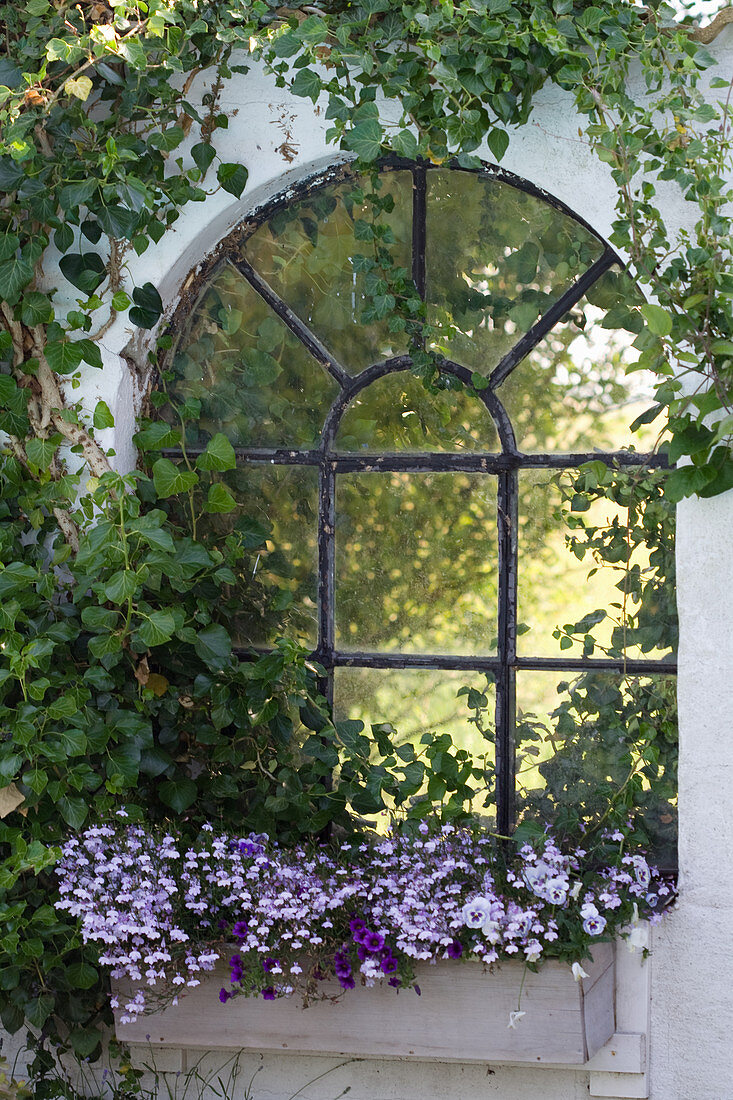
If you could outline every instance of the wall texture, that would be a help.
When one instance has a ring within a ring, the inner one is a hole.
[[[729,949],[733,902],[733,744],[728,721],[733,708],[733,588],[730,583],[730,547],[733,542],[733,492],[721,499],[685,502],[679,513],[680,731],[681,898],[677,909],[654,934],[652,960],[643,967],[637,959],[623,962],[625,989],[619,992],[617,1030],[642,1033],[651,1011],[650,1073],[644,1074],[637,1057],[636,1072],[618,1073],[610,1055],[595,1071],[379,1061],[340,1064],[338,1060],[290,1055],[243,1056],[236,1100],[289,1100],[295,1093],[310,1100],[334,1100],[349,1087],[350,1100],[455,1100],[500,1097],[504,1100],[574,1100],[583,1096],[650,1097],[654,1100],[733,1100],[733,1052],[728,1034],[733,1013],[733,986]],[[289,182],[334,161],[336,155],[325,143],[326,122],[309,101],[288,97],[266,74],[254,72],[228,83],[222,107],[231,114],[229,130],[216,132],[223,159],[241,160],[249,167],[249,185],[240,201],[220,192],[201,204],[192,204],[160,244],[129,263],[135,282],[153,281],[170,307],[187,275],[243,215]],[[553,88],[543,95],[527,126],[514,133],[503,165],[563,200],[605,237],[614,218],[615,189],[607,169],[578,137],[578,124],[570,97]],[[131,369],[123,352],[144,362],[143,337],[119,320],[104,336],[104,372],[89,371],[80,394],[88,409],[104,397],[115,415],[115,428],[105,431],[102,442],[116,449],[118,466],[129,469],[135,462],[131,434],[144,383]],[[663,198],[669,224],[685,225],[692,212],[672,185]],[[202,1052],[161,1052],[158,1065],[173,1075],[193,1066]],[[726,77],[733,61],[733,30],[721,33],[712,48]],[[207,1055],[198,1069],[204,1077],[213,1065]],[[286,163],[281,148],[286,140],[294,160]]]

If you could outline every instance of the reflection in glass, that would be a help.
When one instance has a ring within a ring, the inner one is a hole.
[[[494,422],[484,404],[456,380],[448,379],[457,387],[430,393],[421,381],[408,371],[402,371],[380,378],[358,394],[344,414],[335,441],[336,451],[366,450],[371,451],[496,451],[500,449]]]
[[[235,536],[251,551],[242,561],[238,584],[243,594],[242,610],[233,626],[238,644],[259,646],[271,643],[284,632],[313,649],[317,642],[317,525],[318,471],[311,467],[249,464],[245,467],[215,475],[230,491],[238,503],[237,510],[228,513],[205,515],[199,523],[199,535],[214,540]]]
[[[517,674],[517,802],[519,817],[556,822],[559,828],[580,816],[592,822],[607,811],[609,797],[638,820],[658,862],[674,862],[676,849],[677,791],[677,726],[675,678],[649,675],[633,677],[611,672],[589,671],[575,677],[569,673],[522,671]]]
[[[553,472],[525,470],[519,476],[518,617],[526,631],[518,637],[518,654],[529,656],[605,657],[660,660],[674,658],[677,634],[674,588],[674,514],[659,493],[659,474],[618,473],[610,493],[627,501],[626,488],[639,475],[645,480],[642,501],[630,509],[602,495],[579,493],[578,471]],[[654,531],[654,550],[650,550],[649,531]]]
[[[335,672],[334,705],[336,721],[347,718],[364,721],[367,735],[371,724],[389,722],[398,731],[393,743],[397,745],[407,742],[418,748],[422,737],[433,738],[447,733],[456,748],[467,750],[485,770],[485,786],[489,788],[474,804],[474,809],[480,811],[489,800],[493,805],[494,791],[493,779],[495,754],[492,732],[485,738],[472,718],[477,711],[469,709],[466,692],[459,694],[462,688],[470,688],[482,702],[481,727],[493,726],[495,691],[491,677],[477,672],[403,669],[337,668]]]
[[[488,654],[495,652],[497,623],[497,565],[496,482],[490,475],[456,473],[365,473],[342,475],[337,478],[336,567],[336,646],[352,651],[377,648],[406,652],[440,652],[458,654]]]
[[[365,271],[377,258],[381,247],[399,268],[411,269],[412,177],[408,172],[386,172],[379,178],[380,198],[387,196],[392,209],[376,216],[359,180],[319,188],[307,198],[276,212],[245,243],[245,255],[255,269],[320,339],[349,372],[356,373],[373,363],[407,351],[404,334],[390,332],[388,321],[393,309],[384,301],[375,307],[373,299],[380,289],[373,282],[383,275],[381,269]],[[377,239],[373,233],[374,226],[386,229],[386,235]],[[366,298],[367,279],[371,294],[371,301]]]
[[[192,398],[201,403],[200,417],[186,424],[186,440],[189,445],[204,444],[213,433],[224,432],[235,446],[309,448],[318,442],[324,418],[339,387],[238,272],[229,265],[222,266],[197,303],[190,322],[175,351],[169,367],[174,376],[167,386],[174,406]],[[175,419],[172,409],[167,417]]]
[[[511,373],[496,392],[512,419],[519,449],[527,453],[617,450],[631,446],[640,451],[653,451],[659,431],[658,422],[641,426],[635,433],[630,430],[631,423],[653,405],[658,378],[649,371],[626,373],[640,355],[632,345],[643,324],[642,316],[631,308],[640,301],[630,277],[617,269],[610,269],[587,294]]]
[[[427,296],[430,319],[441,331],[434,344],[447,357],[486,375],[526,331],[603,252],[602,243],[578,222],[541,200],[508,184],[477,178],[474,174],[448,170],[428,171],[427,244]]]

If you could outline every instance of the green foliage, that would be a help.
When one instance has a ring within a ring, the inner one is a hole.
[[[224,475],[231,470],[231,442],[216,434],[195,469],[156,453],[181,439],[169,424],[146,425],[138,441],[151,452],[151,477],[118,478],[93,435],[113,422],[102,401],[88,423],[58,383],[101,365],[98,322],[129,308],[130,322],[145,329],[157,325],[163,305],[153,284],[123,289],[124,257],[144,253],[209,186],[239,197],[247,182],[246,166],[218,161],[211,136],[228,122],[218,103],[223,80],[246,69],[250,48],[263,56],[282,86],[323,105],[332,140],[370,166],[384,151],[472,168],[484,138],[497,161],[507,149],[507,128],[528,122],[535,93],[548,81],[570,91],[587,122],[585,136],[610,169],[620,196],[612,243],[629,254],[631,275],[654,300],[641,308],[646,327],[635,329],[639,364],[660,376],[656,405],[668,411],[669,458],[690,460],[666,481],[666,500],[719,493],[732,485],[730,384],[733,367],[729,216],[730,122],[724,80],[719,105],[704,103],[697,81],[712,60],[664,4],[645,9],[621,0],[592,4],[542,0],[439,3],[328,0],[318,14],[259,0],[231,4],[33,1],[2,12],[7,56],[0,69],[0,430],[9,436],[0,471],[0,724],[0,777],[24,801],[0,823],[0,1020],[13,1032],[26,1020],[86,1056],[97,1052],[105,990],[73,927],[52,910],[49,868],[62,833],[117,807],[193,830],[206,818],[264,829],[285,838],[349,823],[349,806],[362,814],[405,803],[424,788],[454,816],[492,775],[437,739],[420,749],[395,744],[386,726],[367,739],[353,724],[334,723],[318,690],[318,670],[288,636],[292,613],[284,562],[275,585],[252,576],[268,533],[257,516],[235,516]],[[635,683],[610,695],[589,678],[576,684],[557,717],[569,736],[555,761],[539,761],[546,787],[528,800],[528,814],[570,807],[578,774],[592,759],[592,727],[624,718],[629,734],[613,763],[624,810],[655,801],[658,816],[671,799],[671,732],[667,689]],[[403,263],[394,264],[389,245],[389,201],[373,181],[359,225],[369,323],[388,322],[413,347],[415,369],[434,384],[437,358],[423,350],[437,335]],[[630,567],[624,597],[637,603],[633,625],[642,649],[653,641],[658,590]],[[241,614],[283,626],[275,651],[252,661],[234,655]],[[656,189],[675,182],[697,213],[694,228],[674,237],[655,202]],[[64,317],[40,280],[51,243],[60,254],[59,271],[81,295]],[[264,332],[270,348],[248,367],[265,382],[287,359],[282,335]],[[578,530],[583,554],[614,555],[620,535]],[[200,70],[214,78],[201,110],[180,89]],[[565,636],[591,646],[594,625],[588,618],[565,627]],[[68,447],[96,480],[88,493],[66,463]],[[632,101],[626,78],[640,64],[649,94]],[[635,513],[646,538],[660,502],[655,490],[649,511]],[[602,817],[597,789],[577,803]],[[596,492],[584,476],[573,489],[573,499]],[[481,702],[468,698],[482,734]],[[187,136],[194,140],[189,160],[178,152]],[[521,301],[523,324],[535,304]],[[526,248],[516,262],[534,262]]]

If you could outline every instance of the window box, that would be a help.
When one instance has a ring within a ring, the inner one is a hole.
[[[125,1042],[175,1047],[386,1057],[482,1062],[490,1061],[584,1065],[614,1033],[615,952],[612,944],[603,943],[594,948],[594,961],[583,964],[589,976],[580,982],[574,981],[569,965],[552,961],[545,963],[537,974],[527,972],[520,1002],[525,1015],[509,1028],[510,1013],[515,1009],[524,971],[522,962],[504,962],[489,973],[477,962],[417,967],[422,996],[409,989],[397,993],[390,987],[358,988],[336,1001],[318,1001],[304,1010],[298,997],[270,1002],[240,997],[221,1005],[217,996],[219,988],[227,983],[229,969],[224,965],[204,978],[200,986],[181,992],[178,1005],[124,1024],[117,1021],[116,1035]]]

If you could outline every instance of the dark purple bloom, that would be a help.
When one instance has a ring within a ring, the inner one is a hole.
[[[394,976],[389,979],[388,984],[392,987],[399,988],[401,984],[401,980],[398,976]]]
[[[249,841],[239,840],[238,847],[239,853],[247,857],[250,857],[256,853],[256,846]]]
[[[364,928],[355,930],[353,933],[353,939],[355,943],[359,944],[363,944],[367,935],[369,934],[368,930],[365,926]]]
[[[263,962],[263,970],[266,972],[270,972],[275,968],[280,966],[279,960],[275,959],[271,957],[267,957]]]
[[[393,973],[397,970],[398,966],[397,960],[391,956],[387,956],[382,958],[380,965],[381,969],[385,974],[389,974]]]
[[[225,1004],[231,997],[231,993],[226,990],[225,988],[221,988],[219,995],[219,999],[222,1004]]]
[[[358,944],[356,951],[357,956],[360,961],[364,961],[368,957],[369,953],[366,947],[362,944]]]
[[[237,921],[232,928],[232,932],[234,936],[241,939],[245,937],[248,931],[248,924],[244,921]]]
[[[231,977],[231,982],[240,982],[243,976],[243,966],[241,958],[238,954],[232,956],[229,963],[230,967]]]
[[[270,986],[262,989],[261,992],[264,1000],[276,1000],[276,993],[274,987]]]
[[[349,923],[349,927],[352,933],[362,932],[366,929],[366,925],[365,921],[361,918],[353,918]]]
[[[447,947],[446,952],[449,958],[456,959],[461,957],[463,952],[463,948],[459,941],[455,940]]]
[[[345,989],[355,989],[355,982],[353,978],[349,975],[344,975],[338,974],[338,979],[341,986]]]
[[[421,996],[421,990],[419,986],[420,985],[415,984],[413,988],[416,994],[416,995]]]
[[[227,929],[229,926],[228,922],[222,918],[218,922],[218,928],[223,931]]]
[[[369,931],[365,935],[363,941],[362,941],[367,950],[373,953],[377,953],[384,947],[385,941],[383,936],[380,933]]]

